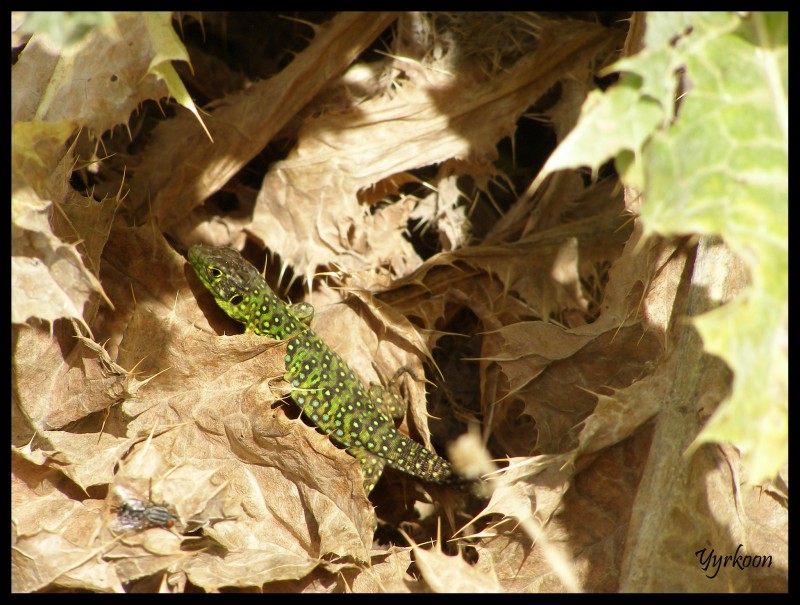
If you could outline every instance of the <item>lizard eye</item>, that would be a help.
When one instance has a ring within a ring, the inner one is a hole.
[[[221,270],[215,267],[209,267],[208,270],[209,275],[214,279],[219,279],[222,275],[222,274]]]

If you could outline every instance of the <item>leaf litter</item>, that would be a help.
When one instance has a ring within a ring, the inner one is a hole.
[[[172,108],[157,80],[127,94],[138,102],[138,131],[131,131],[129,97],[99,108],[43,118],[35,109],[44,102],[23,79],[53,60],[53,51],[34,35],[13,70],[12,175],[12,589],[19,592],[64,590],[184,592],[187,588],[310,592],[612,590],[619,588],[627,526],[643,474],[657,413],[674,377],[673,329],[686,257],[674,243],[641,239],[636,210],[612,179],[590,182],[577,173],[558,174],[534,195],[523,191],[537,174],[533,165],[514,166],[515,156],[538,144],[522,128],[532,107],[560,139],[568,131],[599,67],[610,62],[624,39],[618,28],[582,20],[531,14],[342,14],[315,25],[286,19],[273,22],[275,44],[305,40],[288,63],[243,85],[235,70],[200,73],[212,56],[196,40],[188,44],[195,73],[183,79],[234,91],[208,101],[203,117],[213,144],[193,114]],[[478,439],[451,454],[456,465],[493,471],[486,458],[499,460],[486,503],[386,472],[370,503],[362,492],[358,463],[300,419],[285,397],[283,344],[245,333],[218,310],[177,251],[197,242],[236,247],[263,268],[278,291],[308,297],[317,309],[313,326],[366,383],[384,383],[403,365],[414,371],[401,382],[410,409],[401,429],[441,452],[462,432],[477,431]],[[111,532],[120,494],[175,510],[175,525]],[[94,33],[76,60],[86,72],[126,78],[147,68],[150,54],[102,57],[93,51]],[[219,32],[226,16],[182,15],[181,26]],[[102,35],[122,45],[143,24],[126,14],[126,28]],[[268,144],[289,149],[266,170],[256,160]],[[68,107],[82,108],[82,88],[58,88]],[[422,255],[418,245],[427,232],[440,254]],[[74,188],[71,171],[92,182],[91,191]]]

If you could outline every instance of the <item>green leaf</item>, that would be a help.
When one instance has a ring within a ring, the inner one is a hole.
[[[26,15],[21,31],[27,33],[45,35],[57,45],[66,51],[77,45],[95,29],[113,25],[113,18],[112,13],[105,11],[78,11],[74,12],[50,11],[31,12]]]
[[[563,141],[549,159],[538,180],[545,175],[560,169],[589,165],[594,174],[606,160],[626,150],[637,154],[645,141],[663,119],[662,107],[654,99],[641,95],[641,78],[628,76],[606,93],[592,91],[584,104],[578,125]]]
[[[147,13],[147,26],[155,52],[154,56],[151,61],[149,71],[165,82],[171,96],[181,105],[192,112],[198,120],[212,143],[214,142],[186,88],[171,63],[172,59],[186,61],[191,68],[190,58],[186,49],[171,24],[171,12]]]
[[[754,483],[775,475],[788,458],[788,212],[788,17],[754,13],[733,31],[696,28],[680,52],[691,87],[680,108],[679,118],[672,127],[656,134],[645,152],[646,194],[641,213],[647,230],[664,234],[718,234],[748,267],[752,283],[734,302],[694,320],[708,351],[724,359],[735,373],[732,396],[721,405],[693,446],[710,441],[731,441],[742,450],[748,479]]]
[[[750,274],[750,287],[739,292],[735,301],[693,320],[708,352],[722,357],[734,372],[733,390],[692,446],[708,441],[731,441],[743,452],[748,481],[757,482],[775,475],[788,459],[788,116],[788,13],[648,13],[644,49],[637,55],[620,60],[608,70],[624,72],[619,82],[604,93],[593,91],[584,104],[579,123],[553,154],[532,186],[537,187],[548,174],[563,168],[589,166],[593,171],[613,156],[622,182],[643,192],[641,215],[646,232],[668,236],[693,234],[718,236],[741,258]]]

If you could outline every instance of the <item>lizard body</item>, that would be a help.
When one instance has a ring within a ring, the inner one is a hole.
[[[360,461],[365,491],[368,495],[377,482],[385,465],[420,479],[461,489],[465,484],[448,462],[397,431],[387,412],[392,404],[375,393],[369,392],[347,364],[308,325],[314,308],[304,303],[288,306],[276,296],[260,273],[236,251],[228,248],[195,245],[190,248],[188,255],[189,261],[201,282],[211,292],[220,308],[234,320],[245,325],[247,331],[287,342],[284,379],[292,385],[291,397],[308,419],[335,442]]]

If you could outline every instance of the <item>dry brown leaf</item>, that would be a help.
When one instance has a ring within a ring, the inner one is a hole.
[[[355,593],[397,593],[410,592],[406,570],[411,566],[411,548],[392,548],[387,554],[379,553],[373,553],[373,563],[369,568],[362,571],[356,575],[349,584],[349,589]]]
[[[393,250],[404,257],[413,256],[398,229],[377,230],[373,220],[358,203],[358,192],[393,175],[454,158],[485,162],[496,158],[496,143],[511,132],[520,114],[548,89],[558,77],[552,65],[565,69],[598,53],[609,41],[598,27],[570,25],[569,32],[556,22],[543,22],[541,36],[560,38],[560,46],[543,44],[537,52],[520,58],[512,68],[477,81],[425,65],[408,67],[408,78],[393,93],[366,101],[350,111],[329,113],[308,122],[300,133],[298,144],[292,154],[268,173],[262,185],[250,231],[308,278],[317,265],[326,265],[336,261],[353,270],[385,262]]]
[[[436,543],[432,549],[423,549],[411,541],[416,562],[428,587],[435,593],[492,593],[501,591],[500,585],[494,571],[491,557],[482,557],[476,565],[470,565],[459,555],[449,556],[443,553],[441,549],[441,543]]]
[[[340,13],[328,23],[317,28],[311,44],[280,74],[223,100],[208,121],[209,130],[215,142],[211,144],[190,115],[164,122],[154,142],[164,141],[162,145],[154,144],[145,156],[131,185],[132,205],[143,218],[152,213],[163,230],[169,230],[201,203],[203,199],[221,188],[244,164],[255,156],[279,130],[354,59],[395,17],[390,13]]]

